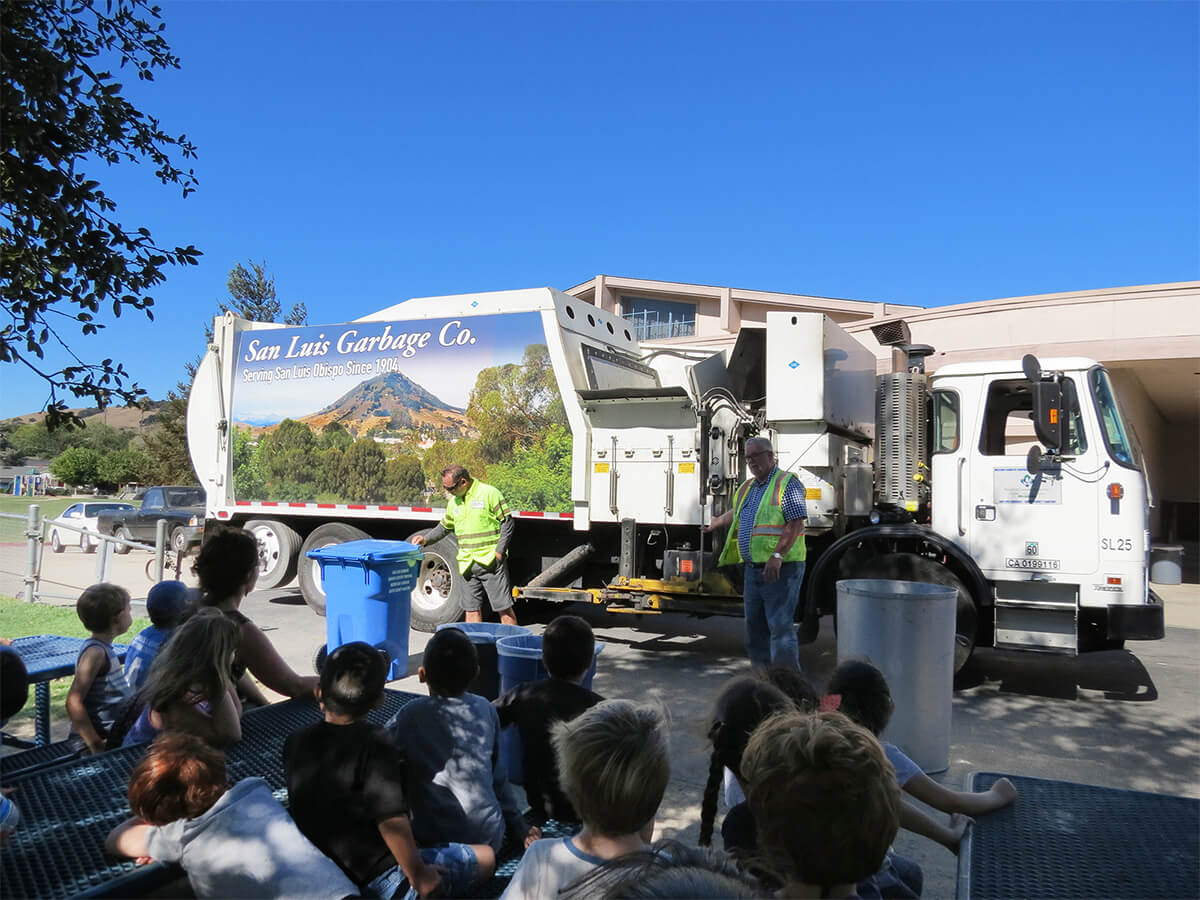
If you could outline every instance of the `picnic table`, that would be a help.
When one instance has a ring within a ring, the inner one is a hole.
[[[1001,777],[1008,777],[1020,792],[1014,805],[988,814],[968,829],[959,851],[957,897],[961,900],[1022,897],[1193,898],[1200,896],[1200,799],[989,772],[974,772],[967,779],[967,790],[986,790]]]
[[[50,704],[49,681],[73,674],[79,653],[87,639],[44,634],[13,639],[12,649],[18,653],[27,670],[29,681],[35,685],[35,737],[34,746],[41,747],[50,744]],[[114,644],[113,649],[123,662],[128,649],[126,645]],[[9,739],[5,742],[19,744],[24,743]]]

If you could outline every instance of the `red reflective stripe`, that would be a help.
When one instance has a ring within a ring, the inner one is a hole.
[[[412,507],[412,512],[434,512],[433,508],[429,507]]]
[[[297,502],[289,502],[287,505],[292,508],[304,508],[309,504]]]
[[[516,515],[527,517],[544,517],[546,514],[540,511],[520,511]]]
[[[242,501],[240,500],[235,502],[235,505],[242,506],[247,506],[251,505],[251,501]]]
[[[350,504],[346,506],[348,509],[357,510],[367,510],[367,505]]]
[[[399,511],[400,507],[396,506],[386,506],[382,505],[377,508],[382,511]]]
[[[573,513],[559,513],[560,517],[563,518],[573,519]]]
[[[337,509],[337,504],[319,503],[315,504],[316,508],[321,509]]]
[[[273,507],[278,506],[278,503],[274,501],[261,501],[261,506]]]

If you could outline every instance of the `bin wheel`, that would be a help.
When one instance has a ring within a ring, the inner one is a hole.
[[[298,564],[299,583],[304,600],[318,615],[324,616],[326,599],[321,582],[321,574],[318,562],[307,557],[309,551],[352,541],[368,539],[370,535],[358,528],[344,523],[335,523],[324,524],[314,530],[303,543],[300,554],[303,564]]]
[[[466,587],[457,565],[457,543],[453,534],[448,534],[431,545],[422,546],[423,558],[416,582],[411,592],[410,623],[412,628],[429,633],[435,632],[439,625],[459,621],[463,614],[462,594]],[[429,532],[416,532],[412,537]]]
[[[256,585],[258,589],[271,589],[288,583],[296,575],[301,539],[292,528],[275,520],[250,520],[243,525],[244,530],[252,534],[258,543],[259,551],[259,573]]]
[[[321,675],[328,656],[327,645],[322,643],[314,653],[313,662],[314,673]]]
[[[855,565],[853,576],[848,577],[869,579],[874,578],[911,581],[937,584],[955,587],[957,591],[954,667],[955,674],[961,671],[973,653],[976,644],[978,624],[978,612],[975,602],[961,580],[949,569],[930,559],[910,553],[892,553],[867,559]]]

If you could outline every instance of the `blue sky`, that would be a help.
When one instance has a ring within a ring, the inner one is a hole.
[[[155,295],[155,324],[128,312],[95,337],[71,339],[83,358],[116,357],[159,399],[203,348],[203,331],[236,261],[265,260],[285,304],[304,301],[313,324],[345,321],[410,297],[541,286],[565,288],[601,273],[930,306],[986,298],[1200,278],[1200,5],[1192,3],[609,3],[171,2],[162,2],[168,40],[183,66],[147,85],[127,80],[127,94],[173,133],[184,132],[198,145],[199,190],[186,200],[154,179],[149,166],[95,170],[127,226],[146,225],[163,243],[196,245],[204,254],[200,267],[172,270]],[[0,417],[37,410],[47,391],[9,365],[0,388]]]

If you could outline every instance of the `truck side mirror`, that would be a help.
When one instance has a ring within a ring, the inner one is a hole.
[[[1064,407],[1061,383],[1057,381],[1039,381],[1032,384],[1033,398],[1033,423],[1037,437],[1048,450],[1059,451],[1064,445]]]
[[[1039,474],[1043,455],[1041,447],[1036,444],[1030,447],[1027,456],[1027,470],[1030,474],[1035,476]]]

